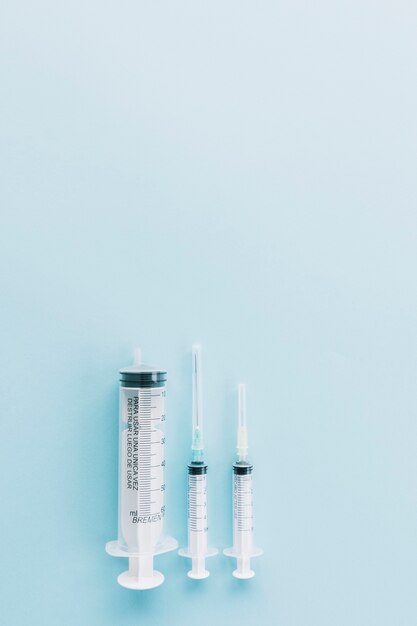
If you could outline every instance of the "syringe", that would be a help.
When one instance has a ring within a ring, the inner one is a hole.
[[[177,548],[178,544],[176,540],[163,534],[163,525],[165,514],[165,442],[164,425],[165,421],[166,371],[141,364],[140,350],[136,349],[134,365],[120,370],[119,500],[119,518],[118,539],[107,543],[106,550],[111,556],[128,557],[129,569],[118,576],[118,581],[121,585],[130,589],[149,589],[160,585],[165,577],[153,568],[154,556]]]
[[[248,461],[248,440],[246,422],[246,398],[245,385],[241,384],[238,387],[238,420],[237,443],[237,460],[233,465],[233,547],[224,550],[224,555],[237,558],[237,567],[232,573],[236,578],[245,579],[253,577],[255,573],[250,567],[250,557],[260,556],[263,550],[253,547],[253,528],[252,475],[253,467]]]
[[[205,558],[217,554],[218,549],[208,548],[207,541],[208,530],[207,515],[207,465],[204,458],[204,450],[202,416],[202,382],[201,359],[201,346],[194,344],[192,352],[192,375],[193,411],[192,448],[192,457],[188,467],[188,548],[179,550],[179,555],[192,558],[192,568],[188,573],[188,577],[196,579],[203,579],[208,577],[209,573],[205,568]]]

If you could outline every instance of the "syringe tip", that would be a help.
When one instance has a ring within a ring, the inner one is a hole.
[[[246,389],[245,384],[238,384],[238,420],[239,426],[246,426]]]
[[[192,461],[203,461],[203,451],[204,447],[202,433],[198,426],[193,430],[192,452],[193,456]]]
[[[237,443],[237,451],[238,461],[246,461],[248,454],[248,438],[246,424],[246,388],[244,384],[238,384],[238,420]]]
[[[134,366],[140,366],[142,362],[142,353],[141,348],[137,346],[137,347],[134,348]]]
[[[192,344],[193,364],[193,369],[195,375],[201,367],[201,355],[202,353],[201,344],[197,343]]]

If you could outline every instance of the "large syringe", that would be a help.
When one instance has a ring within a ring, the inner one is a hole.
[[[250,566],[250,558],[261,555],[263,550],[253,547],[253,500],[252,475],[253,467],[248,461],[248,441],[246,421],[246,399],[245,386],[241,383],[238,388],[238,420],[237,443],[237,459],[233,466],[233,547],[224,550],[224,555],[237,559],[237,567],[233,572],[233,576],[242,579],[252,578],[255,574]]]
[[[119,514],[118,539],[105,544],[107,552],[113,556],[129,557],[129,569],[118,576],[119,585],[132,589],[149,589],[160,585],[164,579],[163,574],[153,569],[154,556],[174,549],[178,546],[176,539],[163,536],[163,523],[165,515],[165,442],[164,425],[165,421],[166,371],[141,364],[140,350],[136,350],[134,365],[120,370],[119,495]]]
[[[205,568],[205,559],[218,553],[217,549],[209,548],[207,543],[208,533],[207,508],[207,465],[204,457],[202,395],[201,349],[200,345],[194,345],[192,353],[192,381],[193,405],[192,452],[191,461],[188,465],[188,548],[179,550],[179,555],[192,559],[192,568],[188,573],[188,577],[196,579],[203,579],[209,576],[209,572]]]

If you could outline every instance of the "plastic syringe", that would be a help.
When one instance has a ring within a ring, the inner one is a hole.
[[[163,574],[153,568],[154,556],[177,548],[178,542],[171,537],[166,537],[163,532],[165,513],[165,422],[166,370],[147,366],[142,363],[140,349],[136,348],[133,365],[120,369],[119,451],[119,512],[118,539],[106,544],[106,550],[110,555],[118,557],[128,557],[129,569],[118,576],[118,583],[126,588],[142,590],[150,589],[159,585],[165,580]]]
[[[203,427],[202,392],[201,346],[194,344],[192,352],[192,386],[193,402],[192,441],[191,450],[192,454],[191,461],[188,465],[188,548],[179,550],[179,555],[192,559],[192,567],[188,574],[189,578],[200,579],[208,578],[209,574],[205,567],[205,558],[216,555],[219,550],[208,547],[207,488],[207,466],[204,455]]]
[[[233,547],[224,550],[224,555],[237,559],[237,567],[233,572],[233,576],[242,579],[252,578],[255,574],[250,565],[251,558],[262,554],[262,550],[253,546],[253,522],[252,479],[253,465],[248,462],[248,439],[246,421],[246,394],[245,385],[241,384],[238,387],[238,419],[237,442],[237,459],[233,466]]]

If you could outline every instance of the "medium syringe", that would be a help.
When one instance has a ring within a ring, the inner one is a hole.
[[[188,573],[188,577],[196,579],[203,579],[209,576],[209,572],[205,568],[205,559],[218,553],[217,549],[209,548],[207,542],[208,531],[207,508],[207,465],[204,458],[204,449],[202,419],[202,382],[201,359],[201,349],[200,345],[194,345],[192,353],[193,407],[192,454],[191,461],[188,465],[188,548],[179,550],[179,555],[192,558],[192,568]]]
[[[224,550],[224,555],[237,559],[237,567],[232,573],[236,578],[245,579],[253,577],[255,573],[250,566],[250,558],[261,555],[263,550],[253,547],[253,500],[252,475],[253,467],[248,461],[248,440],[246,422],[246,400],[245,385],[240,384],[238,388],[238,420],[237,443],[237,460],[233,465],[233,547]]]

